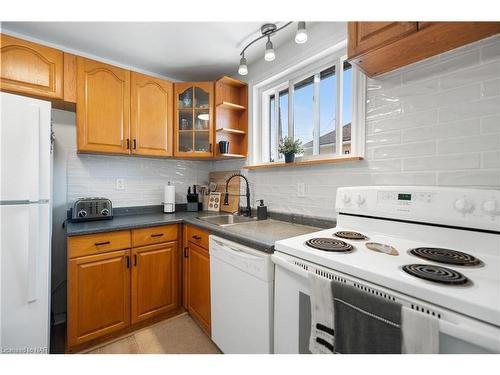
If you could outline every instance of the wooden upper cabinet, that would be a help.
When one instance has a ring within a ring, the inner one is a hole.
[[[123,154],[130,154],[130,139],[129,135],[130,115],[130,71],[81,57],[77,57],[77,143],[79,152],[89,152]]]
[[[392,42],[403,37],[408,34],[417,31],[417,22],[349,22],[348,25],[349,38],[348,49],[348,59],[372,49]]]
[[[210,335],[211,327],[211,315],[210,292],[210,264],[209,251],[189,241],[188,248],[188,254],[187,299],[188,311],[200,324],[206,333]]]
[[[131,146],[132,154],[151,156],[173,156],[173,84],[167,81],[151,77],[139,73],[131,72]]]
[[[189,83],[177,83],[174,85],[175,119],[175,127],[174,131],[175,145],[174,155],[181,157],[196,157],[200,158],[205,157],[211,158],[213,154],[214,130],[214,111],[213,107],[214,97],[214,82],[191,82]]]
[[[131,295],[132,305],[131,314],[133,324],[143,320],[177,309],[179,305],[179,263],[178,242],[169,242],[162,244],[149,246],[138,248],[132,250],[132,291]]]
[[[369,76],[373,77],[416,62],[481,39],[500,33],[500,22],[348,22],[348,59]]]
[[[4,34],[0,34],[1,55],[1,89],[7,91],[39,97],[53,99],[63,99],[63,52],[59,50],[16,38]]]
[[[68,263],[68,346],[78,345],[104,335],[120,330],[130,324],[130,250],[121,250],[107,253],[70,259]]]

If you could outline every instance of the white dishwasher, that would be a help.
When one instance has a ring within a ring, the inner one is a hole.
[[[247,354],[272,353],[273,343],[273,295],[274,267],[269,254],[236,243],[210,234],[209,241],[211,289],[211,325],[212,339],[225,354]]]

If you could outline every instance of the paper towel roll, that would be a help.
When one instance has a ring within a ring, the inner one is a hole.
[[[167,213],[171,213],[175,212],[175,186],[169,184],[164,187],[164,198],[163,202],[164,206],[164,212]]]

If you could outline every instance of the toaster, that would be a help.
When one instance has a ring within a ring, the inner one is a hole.
[[[71,211],[71,221],[75,222],[82,221],[87,221],[107,219],[113,219],[113,212],[112,203],[110,199],[104,198],[81,198],[76,200],[73,204]]]

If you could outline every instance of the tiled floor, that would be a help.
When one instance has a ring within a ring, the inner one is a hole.
[[[186,313],[170,319],[140,330],[135,332],[128,336],[89,350],[86,354],[220,354],[221,352],[203,331],[198,326],[187,313]]]

